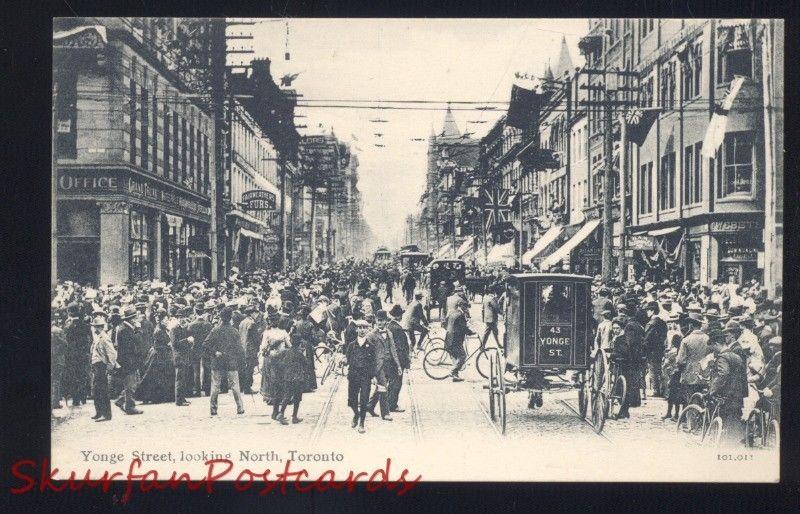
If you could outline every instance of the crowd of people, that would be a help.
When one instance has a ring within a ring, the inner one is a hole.
[[[352,427],[364,433],[367,414],[386,421],[403,411],[398,404],[403,375],[428,332],[425,302],[435,297],[448,348],[457,360],[452,373],[453,381],[461,381],[459,372],[465,358],[464,339],[473,332],[468,323],[471,296],[461,283],[427,284],[427,274],[389,264],[377,264],[349,259],[335,264],[299,268],[287,273],[262,271],[246,274],[235,272],[221,283],[145,281],[119,286],[93,288],[69,282],[60,283],[54,292],[52,307],[52,408],[61,409],[65,400],[79,406],[92,397],[98,423],[112,419],[111,401],[126,415],[142,414],[142,405],[168,402],[187,407],[191,399],[208,396],[210,415],[217,415],[219,394],[231,391],[239,414],[245,413],[242,395],[257,393],[272,410],[272,419],[283,425],[302,423],[299,416],[302,397],[317,389],[317,348],[341,346],[347,362],[348,405],[353,411]],[[619,416],[630,416],[629,410],[640,405],[642,392],[667,399],[664,420],[674,420],[693,393],[705,391],[723,400],[720,411],[728,426],[737,426],[759,402],[780,398],[781,297],[770,299],[760,284],[651,282],[643,280],[604,283],[597,277],[593,283],[594,345],[611,353],[629,387]],[[510,270],[493,269],[471,270],[484,277],[481,345],[491,336],[498,340],[498,328],[504,308],[504,284]]]
[[[303,396],[317,389],[316,348],[344,344],[350,386],[347,403],[353,410],[353,427],[364,433],[366,414],[391,422],[393,413],[405,412],[397,405],[404,371],[411,365],[407,326],[421,326],[422,294],[415,292],[418,275],[351,259],[332,265],[300,268],[286,274],[263,271],[240,275],[235,269],[230,278],[212,286],[207,281],[166,283],[146,280],[128,285],[93,288],[69,282],[58,284],[52,301],[52,409],[62,409],[66,400],[81,406],[91,397],[95,407],[94,419],[99,422],[112,420],[111,401],[126,415],[143,414],[142,405],[171,402],[178,406],[189,406],[190,399],[208,395],[210,415],[217,415],[219,393],[232,392],[238,414],[244,414],[243,394],[259,394],[272,409],[272,419],[284,425],[300,423],[299,410]],[[382,301],[392,304],[394,287],[410,287],[412,300],[405,310],[397,303],[386,312]]]
[[[712,282],[709,286],[690,283],[630,281],[624,284],[602,284],[596,279],[593,306],[596,322],[595,347],[607,350],[621,362],[620,373],[627,378],[627,396],[619,416],[629,416],[629,408],[640,406],[642,391],[667,399],[667,409],[662,419],[677,421],[681,409],[695,393],[701,392],[721,400],[720,411],[729,441],[734,441],[740,436],[742,423],[759,402],[780,402],[780,385],[782,302],[780,288],[777,298],[770,299],[756,281],[746,284]]]

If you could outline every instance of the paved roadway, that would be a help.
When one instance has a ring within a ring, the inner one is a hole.
[[[146,466],[165,472],[175,470],[204,473],[202,462],[182,460],[180,454],[229,453],[236,465],[265,468],[308,453],[320,463],[303,462],[309,468],[374,469],[391,456],[394,466],[404,466],[430,480],[739,480],[749,477],[775,476],[778,460],[769,452],[735,451],[732,458],[746,461],[722,462],[719,455],[686,448],[676,439],[674,423],[660,420],[666,406],[662,399],[647,399],[641,408],[631,410],[632,419],[607,422],[602,437],[577,415],[577,393],[575,389],[545,394],[542,408],[528,409],[526,391],[507,394],[508,423],[505,437],[489,418],[486,382],[474,368],[474,360],[463,374],[465,382],[434,381],[424,373],[419,355],[405,375],[399,403],[406,412],[394,414],[391,422],[367,416],[366,435],[351,429],[352,412],[347,405],[347,381],[339,376],[327,380],[316,392],[304,395],[298,425],[283,426],[270,419],[271,410],[258,395],[244,397],[246,414],[237,416],[231,395],[220,395],[219,416],[210,417],[208,398],[193,398],[191,406],[180,408],[170,404],[141,406],[142,416],[126,416],[113,405],[114,419],[107,423],[92,422],[93,405],[57,410],[52,433],[53,460],[63,469],[126,469],[134,451],[159,454],[171,452],[166,461],[146,462]],[[479,303],[471,307],[472,328],[482,329]],[[122,452],[127,461],[110,466],[107,455]],[[341,462],[325,462],[331,452],[341,454]],[[698,466],[687,466],[686,459],[697,460]],[[263,454],[261,461],[253,461],[252,454]],[[479,341],[471,339],[468,348],[473,349]]]

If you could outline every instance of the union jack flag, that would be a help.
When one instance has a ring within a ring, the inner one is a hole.
[[[511,210],[511,206],[509,200],[509,190],[496,188],[489,190],[483,189],[482,194],[484,202],[484,219],[486,231],[489,232],[496,224],[507,222]]]

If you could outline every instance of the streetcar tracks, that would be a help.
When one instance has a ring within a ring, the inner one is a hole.
[[[492,428],[494,433],[498,440],[503,441],[503,435],[495,422],[492,420],[489,412],[480,399],[480,398],[475,392],[474,387],[470,387],[471,395],[475,401],[489,424]]]
[[[558,399],[559,403],[560,403],[566,407],[573,413],[577,416],[587,425],[592,429],[592,433],[597,435],[611,444],[615,443],[607,436],[601,432],[599,434],[594,430],[594,426],[584,417],[580,416],[580,413],[574,408],[564,399]]]
[[[414,394],[413,381],[410,371],[406,375],[407,390],[410,400],[412,427],[412,432],[417,443],[421,443],[423,440],[422,424],[421,415],[417,399]]]
[[[334,379],[328,396],[322,408],[320,415],[315,424],[311,433],[310,440],[312,444],[316,444],[325,428],[331,411],[333,407],[334,400],[342,378],[340,374],[334,374]]]

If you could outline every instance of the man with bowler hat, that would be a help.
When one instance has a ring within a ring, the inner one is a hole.
[[[135,407],[134,390],[136,386],[136,352],[133,319],[138,315],[134,307],[128,306],[121,313],[121,322],[116,328],[114,335],[117,351],[117,361],[120,367],[118,372],[121,379],[123,390],[115,404],[128,415],[134,415],[143,413]]]

